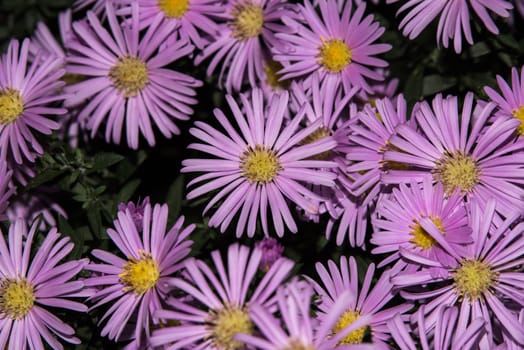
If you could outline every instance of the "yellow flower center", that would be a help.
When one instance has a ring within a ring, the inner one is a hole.
[[[189,0],[158,0],[158,7],[164,12],[166,17],[171,18],[181,18],[187,11],[189,7]]]
[[[241,160],[240,167],[242,171],[242,175],[251,183],[257,183],[264,184],[272,181],[277,175],[282,168],[278,157],[275,152],[260,145],[256,145],[254,149],[250,147],[240,156]]]
[[[302,145],[309,144],[322,139],[331,135],[330,131],[326,128],[322,126],[306,137],[298,144]],[[313,156],[309,157],[309,159],[322,160],[330,159],[329,158],[331,154],[331,151],[328,150]]]
[[[518,119],[520,121],[520,125],[517,127],[517,131],[519,135],[524,135],[524,106],[519,106],[519,108],[514,110],[513,113],[514,118]]]
[[[211,311],[210,313],[212,332],[215,344],[217,348],[225,350],[232,350],[241,348],[244,344],[233,339],[236,333],[249,334],[253,333],[254,326],[247,312],[247,310],[236,307],[231,307],[227,306],[217,312]]]
[[[409,226],[413,229],[409,233],[414,237],[409,240],[411,242],[423,250],[427,250],[433,247],[437,243],[435,239],[415,220],[414,219],[415,225],[413,226]],[[437,227],[442,234],[444,234],[444,231],[441,220],[438,218],[429,217]]]
[[[113,85],[121,92],[123,93],[124,97],[132,97],[136,96],[138,92],[142,90],[147,83],[149,83],[148,69],[146,63],[137,58],[128,56],[119,59],[117,64],[116,64],[110,69],[109,76],[113,81]]]
[[[496,279],[497,273],[493,271],[490,266],[477,260],[470,260],[468,259],[461,262],[461,266],[455,270],[452,274],[456,291],[460,296],[467,297],[471,301],[476,300],[492,286],[496,283]]]
[[[280,71],[283,67],[280,63],[276,61],[271,60],[267,62],[264,68],[265,73],[267,78],[267,84],[274,90],[285,90],[289,88],[290,84],[290,80],[280,81],[281,75],[276,72]]]
[[[331,39],[323,42],[319,49],[320,62],[319,63],[332,73],[337,73],[341,71],[350,63],[351,63],[352,53],[349,47],[343,40],[339,39]]]
[[[354,322],[360,317],[360,313],[358,311],[348,310],[342,314],[337,323],[333,328],[332,333],[335,334],[341,331],[350,325]],[[367,325],[357,329],[350,333],[339,342],[339,345],[348,344],[358,344],[363,342],[366,332],[369,327]]]
[[[24,103],[19,91],[9,88],[5,90],[0,90],[0,125],[6,125],[15,121],[22,113],[24,109]]]
[[[241,41],[258,35],[261,33],[264,22],[264,13],[262,8],[259,4],[255,4],[250,0],[237,3],[233,6],[232,13],[233,21],[229,23],[232,30],[232,35]]]
[[[464,192],[470,192],[479,181],[480,171],[474,159],[460,151],[456,153],[449,153],[439,160],[434,171],[434,177],[443,184],[445,191],[449,194],[458,189]]]
[[[160,276],[159,268],[157,262],[152,258],[150,253],[144,253],[143,251],[139,251],[140,259],[129,258],[129,261],[123,266],[122,271],[119,275],[121,283],[125,285],[124,291],[132,291],[136,294],[139,295],[144,293],[155,286]]]
[[[24,279],[16,280],[18,279],[5,279],[0,281],[0,313],[14,320],[18,320],[24,318],[29,313],[33,306],[36,299],[32,286]]]

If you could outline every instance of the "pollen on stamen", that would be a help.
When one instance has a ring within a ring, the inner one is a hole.
[[[274,151],[265,147],[257,144],[254,148],[250,147],[241,155],[240,167],[242,171],[242,175],[251,183],[265,184],[272,181],[277,175],[282,168],[280,164],[279,158]]]
[[[513,117],[520,121],[520,125],[517,128],[517,133],[522,136],[524,136],[524,106],[519,106],[519,108],[514,110],[513,113]]]
[[[232,31],[233,36],[240,40],[248,39],[256,36],[261,33],[264,22],[264,13],[261,6],[252,2],[251,0],[239,2],[234,5],[231,13],[233,20],[228,23]]]
[[[492,270],[491,266],[483,262],[473,259],[465,259],[460,263],[460,267],[455,270],[451,275],[454,281],[455,290],[461,297],[466,298],[471,302],[481,297],[486,292],[496,284],[497,273]]]
[[[110,69],[109,76],[112,80],[115,87],[126,97],[135,97],[149,82],[148,69],[146,63],[138,58],[128,56],[119,59],[117,63]]]
[[[463,192],[471,192],[480,179],[480,171],[475,160],[461,151],[454,153],[448,152],[437,162],[436,167],[433,171],[434,178],[442,183],[447,194],[451,194],[458,189]]]
[[[9,88],[4,90],[0,90],[0,125],[5,125],[9,124],[13,122],[21,115],[24,110],[24,103],[19,91]]]
[[[243,343],[238,341],[234,340],[234,336],[238,333],[247,334],[253,334],[254,326],[250,318],[246,309],[233,306],[226,306],[226,307],[217,311],[211,311],[209,323],[213,330],[212,332],[215,345],[217,349],[232,350],[243,348]]]
[[[36,300],[34,293],[33,286],[24,279],[4,279],[0,281],[0,313],[13,320],[18,320],[24,318],[32,309]]]
[[[179,19],[188,11],[189,7],[189,0],[158,0],[158,7],[164,12],[166,17],[171,18],[175,18]]]
[[[124,290],[133,292],[138,295],[140,295],[155,287],[160,275],[158,264],[152,257],[151,254],[140,251],[139,252],[140,259],[129,258],[129,261],[123,266],[122,271],[119,275],[121,283],[125,285]]]
[[[335,334],[341,331],[350,325],[357,320],[361,316],[359,312],[355,310],[346,310],[342,315],[332,330],[332,333]],[[363,342],[367,331],[370,326],[366,325],[355,330],[339,341],[338,345],[351,344],[359,344]]]
[[[325,68],[329,71],[333,73],[338,73],[351,63],[352,56],[352,52],[348,46],[343,40],[339,39],[332,39],[330,40],[323,41],[322,45],[319,48],[319,63]]]
[[[414,225],[410,226],[411,230],[409,233],[412,237],[410,240],[413,244],[423,250],[427,250],[433,247],[437,242],[418,222],[417,220],[414,220]],[[437,227],[440,233],[444,234],[444,231],[442,223],[440,219],[436,217],[429,217],[432,221]]]

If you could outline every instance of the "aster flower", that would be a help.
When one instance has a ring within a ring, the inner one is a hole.
[[[522,208],[524,203],[524,138],[515,140],[514,131],[520,121],[513,119],[498,119],[488,126],[488,121],[495,106],[491,102],[473,114],[473,93],[468,93],[465,98],[461,114],[458,108],[458,99],[454,95],[444,99],[440,94],[433,99],[431,107],[427,102],[420,103],[414,115],[419,129],[403,124],[396,128],[397,134],[389,138],[391,147],[384,153],[384,160],[401,163],[406,169],[393,169],[381,177],[385,183],[397,183],[421,179],[430,172],[436,182],[442,182],[446,195],[458,190],[464,194],[468,202],[476,202],[484,206],[488,199],[494,197],[499,201],[499,210],[509,213],[516,208]]]
[[[21,46],[17,40],[12,40],[9,44],[7,53],[1,56],[0,61],[0,159],[13,159],[17,164],[21,164],[25,161],[34,162],[37,156],[43,155],[43,148],[33,133],[35,131],[42,134],[48,135],[59,128],[59,124],[49,116],[65,114],[65,109],[52,107],[49,105],[64,99],[64,95],[57,92],[65,84],[59,80],[63,75],[65,70],[60,69],[61,60],[55,57],[37,58],[32,64],[28,64],[30,40],[25,38]]]
[[[265,271],[269,270],[269,269],[278,259],[282,257],[282,254],[284,250],[284,246],[278,243],[277,239],[270,237],[264,237],[263,239],[255,244],[256,248],[260,249],[262,252],[261,264],[260,268]]]
[[[372,345],[364,346],[357,346],[341,344],[338,342],[346,335],[356,330],[367,322],[369,317],[364,317],[344,329],[335,331],[333,330],[338,319],[343,313],[350,301],[350,291],[343,292],[329,311],[329,314],[321,321],[311,316],[311,309],[313,292],[312,288],[297,281],[294,281],[278,289],[276,298],[278,307],[278,311],[281,315],[282,323],[278,320],[265,308],[257,304],[251,305],[250,314],[256,327],[260,330],[260,335],[239,334],[234,338],[259,350],[291,349],[340,350],[362,349],[374,349]]]
[[[9,199],[15,191],[15,189],[11,181],[12,171],[8,169],[6,161],[0,161],[0,220],[2,221],[6,219],[5,212],[9,205]]]
[[[422,348],[422,350],[437,350],[458,349],[465,350],[476,349],[478,345],[478,341],[484,330],[484,321],[481,317],[476,319],[465,329],[464,333],[455,332],[458,320],[459,310],[455,307],[443,307],[439,309],[437,320],[434,330],[427,326],[424,316],[424,306],[422,305],[417,313],[417,327],[420,341],[415,342],[411,336],[410,327],[406,325],[399,314],[387,322],[387,324],[393,338],[400,349],[407,350],[416,350]]]
[[[517,134],[524,137],[524,71],[521,67],[520,78],[516,68],[512,68],[511,88],[509,85],[501,76],[497,75],[497,80],[500,91],[501,89],[502,96],[500,94],[490,87],[486,86],[484,90],[491,100],[496,103],[498,108],[497,113],[500,116],[505,116],[512,117],[520,121],[520,124],[516,127]]]
[[[43,339],[52,349],[64,349],[57,337],[73,344],[80,344],[80,340],[74,336],[74,329],[65,323],[47,309],[59,308],[83,312],[87,311],[87,307],[81,303],[71,300],[70,298],[86,296],[82,290],[84,285],[82,281],[71,281],[84,267],[87,263],[87,259],[69,261],[59,264],[73,249],[73,245],[68,237],[62,237],[55,228],[51,228],[31,260],[33,241],[39,233],[35,222],[28,230],[26,222],[20,219],[10,225],[7,242],[0,234],[0,348],[5,349],[44,349]]]
[[[386,62],[373,56],[387,51],[392,47],[388,44],[373,44],[385,32],[378,22],[373,22],[373,16],[369,15],[363,18],[366,5],[361,3],[353,13],[351,1],[342,2],[319,0],[320,17],[311,3],[307,0],[300,6],[301,20],[286,17],[282,20],[294,31],[290,33],[281,33],[276,36],[283,41],[281,52],[275,52],[274,59],[282,63],[284,67],[280,72],[283,79],[294,78],[305,78],[307,85],[311,75],[318,74],[321,81],[328,78],[334,84],[342,85],[347,93],[354,86],[371,92],[371,88],[366,79],[377,80],[383,79],[382,75],[372,69],[376,67],[383,67],[388,66]]]
[[[299,144],[320,127],[320,120],[301,130],[297,130],[304,115],[303,111],[296,116],[283,128],[284,116],[288,101],[288,92],[273,96],[266,104],[260,89],[254,89],[250,95],[240,95],[245,115],[231,96],[225,96],[241,133],[237,132],[221,110],[215,109],[214,114],[228,134],[223,133],[202,122],[197,122],[195,128],[189,129],[192,134],[204,143],[193,143],[188,147],[213,155],[216,159],[187,159],[182,162],[183,167],[182,172],[205,172],[187,184],[190,186],[199,185],[187,194],[187,198],[192,199],[215,190],[220,190],[209,202],[204,210],[204,214],[223,198],[223,202],[211,217],[208,223],[210,227],[220,227],[222,232],[227,228],[235,215],[240,211],[240,216],[237,223],[236,233],[239,238],[247,228],[247,236],[253,237],[258,217],[261,221],[263,232],[267,235],[269,231],[267,213],[269,207],[277,235],[282,236],[284,232],[284,223],[292,232],[296,232],[297,228],[285,199],[286,197],[304,210],[314,213],[318,210],[308,199],[323,199],[305,187],[303,183],[327,186],[333,186],[334,174],[317,170],[317,168],[333,168],[337,164],[329,161],[309,159],[316,155],[330,150],[335,146],[335,142],[330,136],[311,143]]]
[[[203,261],[192,258],[186,260],[184,278],[174,278],[168,284],[186,293],[195,300],[192,304],[175,299],[171,300],[171,306],[173,310],[161,310],[156,313],[156,317],[166,321],[175,320],[181,324],[173,327],[166,327],[156,330],[150,340],[152,347],[165,345],[170,349],[185,349],[189,348],[217,350],[238,349],[243,344],[233,338],[238,333],[251,334],[254,329],[253,322],[250,317],[249,309],[252,304],[260,305],[265,308],[273,308],[275,290],[284,282],[293,266],[293,262],[284,258],[280,258],[272,265],[256,285],[254,279],[260,265],[262,257],[262,251],[256,248],[252,250],[247,247],[235,243],[228,248],[226,266],[218,250],[211,253],[212,263],[218,273],[218,275],[207,265]],[[253,292],[248,294],[249,289]]]
[[[99,322],[106,322],[101,334],[115,340],[122,340],[124,328],[133,324],[129,338],[135,340],[139,344],[143,344],[144,335],[149,336],[151,325],[159,322],[152,316],[153,312],[162,307],[169,290],[166,285],[166,280],[181,269],[183,260],[189,254],[192,241],[186,239],[194,228],[193,224],[183,228],[184,218],[180,217],[171,228],[167,229],[168,210],[167,205],[153,205],[146,202],[141,223],[137,225],[135,213],[128,208],[118,212],[118,218],[114,222],[114,228],[108,229],[107,234],[126,258],[122,258],[109,252],[96,249],[91,253],[103,263],[91,263],[85,268],[101,275],[96,275],[85,280],[86,286],[96,288],[96,293],[89,300],[96,302],[92,309],[108,303],[112,304]]]
[[[432,180],[429,174],[422,183],[400,184],[399,188],[394,188],[391,196],[383,196],[377,204],[376,217],[373,221],[374,231],[370,242],[378,246],[371,251],[375,254],[392,253],[384,262],[389,262],[398,260],[400,247],[407,250],[416,252],[423,256],[438,260],[444,263],[454,259],[446,251],[447,246],[453,246],[455,250],[460,250],[462,246],[472,243],[466,210],[461,194],[457,191],[447,196],[441,183],[432,186]]]
[[[331,309],[336,305],[338,299],[346,292],[350,292],[350,300],[345,310],[339,317],[333,329],[335,333],[364,317],[368,320],[357,329],[348,334],[339,341],[340,344],[361,344],[367,342],[365,338],[366,332],[371,334],[371,341],[374,349],[390,349],[386,344],[390,337],[385,323],[397,313],[403,314],[412,307],[408,304],[403,304],[386,309],[382,309],[394,298],[393,286],[389,281],[391,274],[391,269],[383,272],[371,289],[371,285],[375,272],[375,267],[373,263],[369,265],[360,287],[357,264],[353,257],[347,258],[342,255],[339,268],[333,260],[328,261],[328,269],[320,263],[316,263],[316,269],[321,281],[320,283],[310,279],[313,283],[316,293],[320,295],[318,317],[323,318],[329,317]]]
[[[240,91],[243,83],[247,79],[252,88],[256,88],[265,77],[264,66],[265,60],[271,48],[279,46],[275,33],[288,31],[280,22],[283,16],[295,17],[294,6],[287,1],[281,0],[228,0],[220,8],[224,12],[223,19],[226,23],[221,23],[211,41],[194,61],[197,65],[207,58],[213,56],[206,70],[207,75],[211,76],[221,62],[219,81],[220,87],[224,84],[228,92]]]
[[[159,46],[169,36],[175,25],[173,23],[160,26],[161,16],[160,14],[140,39],[138,5],[135,1],[132,6],[133,11],[130,22],[121,27],[117,20],[114,7],[108,3],[105,8],[112,35],[105,29],[92,11],[87,14],[88,22],[75,22],[72,27],[81,41],[69,44],[72,53],[68,58],[68,72],[89,77],[84,81],[66,87],[66,91],[74,95],[65,101],[70,106],[77,105],[85,100],[90,100],[77,116],[81,120],[87,119],[87,128],[91,130],[91,137],[95,135],[101,125],[105,121],[105,139],[119,144],[124,128],[128,145],[134,149],[138,148],[140,134],[144,136],[149,145],[154,145],[156,141],[152,126],[156,126],[165,137],[169,137],[180,132],[173,120],[187,120],[193,111],[189,106],[196,103],[194,88],[200,86],[201,82],[187,75],[163,67],[192,51],[192,47],[183,41],[179,41],[162,51],[157,52]]]
[[[494,348],[494,320],[499,331],[524,347],[524,325],[518,321],[517,315],[507,307],[512,303],[524,307],[524,274],[520,267],[524,257],[524,223],[519,220],[519,213],[515,212],[502,221],[495,210],[496,201],[491,200],[484,209],[475,204],[471,205],[470,221],[473,243],[460,252],[450,246],[444,249],[455,258],[450,262],[427,258],[401,249],[401,255],[406,259],[431,269],[401,272],[390,280],[396,287],[403,288],[412,286],[416,289],[403,292],[403,297],[409,300],[425,300],[425,316],[428,327],[435,325],[439,314],[438,309],[445,306],[456,306],[459,310],[459,321],[456,326],[456,334],[464,334],[468,326],[479,317],[486,322],[486,333],[479,342],[481,348],[490,349]]]
[[[426,0],[412,0],[410,1],[404,1],[397,14],[408,11],[400,23],[400,28],[404,36],[414,39],[436,18],[440,15],[437,31],[437,43],[442,45],[447,48],[451,39],[453,41],[455,52],[460,53],[462,49],[462,37],[464,36],[466,40],[469,44],[473,44],[473,40],[470,21],[470,7],[480,19],[486,28],[494,34],[498,34],[499,30],[490,15],[489,11],[503,17],[508,17],[512,8],[511,2],[506,0],[492,0],[488,1],[478,0],[464,0],[454,1],[444,0],[440,1]],[[388,0],[387,3],[393,3],[400,0]]]

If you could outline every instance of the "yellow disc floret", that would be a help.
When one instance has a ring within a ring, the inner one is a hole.
[[[519,108],[514,110],[513,113],[513,117],[519,120],[520,121],[520,125],[517,128],[517,133],[522,136],[524,136],[524,106],[519,106]]]
[[[137,58],[128,56],[119,59],[117,63],[110,69],[109,76],[112,80],[115,87],[126,97],[133,97],[137,95],[139,91],[141,91],[149,81],[148,69],[146,63]]]
[[[0,90],[0,125],[5,125],[14,122],[22,113],[24,109],[24,103],[19,91],[10,88],[4,90]]]
[[[411,227],[410,235],[414,236],[409,240],[415,245],[423,250],[426,250],[431,248],[437,243],[435,239],[419,224],[417,220],[414,220],[414,225],[409,227]],[[444,234],[444,231],[441,220],[438,218],[430,217],[433,222],[437,227],[442,234]]]
[[[158,263],[152,258],[150,253],[146,253],[142,251],[139,251],[140,259],[129,258],[129,261],[123,266],[122,271],[119,275],[121,283],[125,285],[125,290],[134,292],[134,293],[139,295],[144,293],[155,286],[160,276],[160,273]]]
[[[210,319],[209,323],[211,324],[213,337],[216,348],[227,350],[232,350],[241,348],[243,345],[240,341],[236,341],[232,338],[238,333],[247,334],[252,334],[253,332],[254,326],[245,308],[240,308],[232,306],[228,306],[218,311],[210,311]]]
[[[264,184],[272,181],[277,175],[282,168],[278,157],[274,151],[265,147],[260,145],[256,145],[255,148],[250,147],[240,156],[241,160],[240,167],[242,171],[242,175],[250,182]]]
[[[290,85],[290,81],[286,80],[280,81],[281,75],[276,72],[280,71],[283,67],[278,61],[269,60],[266,64],[264,68],[267,80],[267,84],[274,90],[279,91],[288,89]]]
[[[14,320],[18,320],[24,318],[30,311],[33,308],[36,298],[34,294],[33,286],[24,279],[4,279],[0,281],[0,314]]]
[[[181,18],[187,11],[189,7],[189,0],[158,0],[158,7],[164,12],[166,17],[171,18]]]
[[[360,317],[360,312],[353,310],[349,310],[344,312],[332,330],[332,333],[335,334],[341,331],[350,325],[354,322]],[[363,342],[366,332],[370,326],[365,325],[365,326],[359,328],[350,333],[339,342],[339,345],[348,344],[358,344]]]
[[[325,127],[321,126],[302,140],[300,143],[302,145],[309,144],[322,139],[331,135],[331,132]],[[321,160],[325,160],[329,159],[331,155],[331,151],[328,150],[318,154],[309,157],[310,159]]]
[[[492,270],[491,266],[483,262],[473,259],[466,259],[461,262],[461,266],[452,273],[452,276],[457,294],[472,301],[476,300],[484,293],[490,289],[496,282],[497,273]]]
[[[228,24],[232,30],[232,35],[240,40],[245,40],[257,36],[261,33],[264,22],[264,13],[261,6],[249,0],[247,1],[235,3],[231,13],[233,20]]]
[[[436,169],[433,171],[435,179],[442,183],[447,194],[451,193],[458,189],[463,192],[471,192],[475,186],[479,182],[480,176],[480,171],[475,160],[461,151],[454,153],[446,153],[437,163]]]
[[[339,39],[331,39],[323,42],[319,49],[320,64],[329,71],[333,73],[337,73],[343,70],[347,65],[351,63],[352,56],[352,52],[348,46],[343,40]]]

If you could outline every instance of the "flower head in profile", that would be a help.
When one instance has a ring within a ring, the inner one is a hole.
[[[281,50],[274,55],[275,60],[281,62],[284,67],[280,72],[283,79],[294,78],[304,78],[307,85],[313,75],[318,75],[321,81],[328,79],[332,83],[343,87],[347,93],[351,87],[361,88],[371,93],[371,88],[367,80],[382,80],[383,76],[373,68],[387,66],[387,62],[374,56],[386,52],[392,47],[388,44],[374,43],[381,36],[384,31],[378,22],[374,22],[371,15],[363,17],[366,5],[361,3],[353,12],[352,1],[331,1],[321,0],[317,1],[320,15],[309,0],[305,0],[304,5],[300,5],[300,17],[296,18],[284,17],[283,21],[294,31],[290,33],[280,33],[276,36],[282,40]]]
[[[408,300],[424,300],[425,309],[424,314],[428,327],[433,327],[438,321],[440,307],[455,306],[459,309],[459,321],[456,326],[456,334],[464,334],[468,326],[480,317],[486,324],[486,332],[479,342],[482,348],[493,348],[495,343],[494,329],[511,338],[522,347],[524,343],[524,325],[518,320],[517,315],[513,310],[513,305],[524,306],[524,274],[521,267],[524,256],[524,225],[517,211],[505,218],[501,218],[495,209],[497,202],[491,199],[484,208],[475,204],[471,204],[470,219],[473,242],[461,251],[455,250],[451,245],[446,248],[449,255],[453,256],[453,260],[443,262],[437,259],[432,259],[401,249],[401,255],[415,264],[419,264],[427,268],[417,271],[407,271],[399,273],[390,280],[398,288],[414,287],[400,293]]]
[[[186,260],[183,278],[174,278],[168,284],[186,293],[193,299],[191,303],[172,298],[170,303],[171,309],[158,311],[155,316],[165,321],[176,320],[179,324],[172,327],[164,327],[155,331],[150,340],[153,347],[165,345],[169,348],[178,349],[194,348],[220,350],[234,350],[243,348],[243,343],[234,338],[236,333],[251,334],[254,330],[254,325],[250,315],[250,307],[255,304],[260,305],[264,308],[272,308],[274,303],[274,294],[276,290],[284,281],[293,267],[293,262],[285,258],[276,260],[259,281],[254,281],[262,259],[262,251],[256,248],[252,250],[248,247],[234,244],[228,247],[227,258],[225,265],[219,251],[211,252],[212,264],[217,272],[204,262],[193,258]]]
[[[111,34],[106,30],[101,22],[93,12],[87,12],[87,22],[73,22],[73,29],[80,40],[69,44],[70,52],[67,68],[68,73],[83,75],[86,79],[78,83],[66,87],[65,91],[73,95],[66,100],[67,106],[76,106],[88,100],[79,113],[78,118],[85,122],[93,137],[105,121],[105,140],[119,144],[124,130],[129,148],[138,149],[140,134],[144,137],[150,146],[156,143],[154,128],[156,126],[165,138],[181,132],[175,123],[176,120],[187,120],[194,111],[189,107],[197,102],[193,97],[196,93],[194,89],[203,83],[190,76],[164,67],[192,51],[192,46],[184,41],[177,41],[164,50],[158,51],[160,45],[170,34],[175,24],[160,25],[160,14],[142,37],[139,32],[139,15],[137,2],[132,3],[132,14],[129,22],[119,23],[115,14],[114,6],[108,2],[105,11]]]
[[[339,315],[333,329],[334,334],[365,317],[366,322],[339,340],[339,344],[372,344],[374,349],[388,349],[387,343],[389,336],[385,327],[387,321],[399,313],[403,314],[410,309],[411,305],[406,303],[385,309],[384,308],[394,297],[393,285],[389,281],[391,274],[391,270],[385,271],[372,286],[372,282],[375,277],[375,264],[370,264],[367,270],[362,283],[359,283],[358,269],[355,259],[342,256],[338,267],[333,260],[328,261],[327,268],[320,263],[316,263],[316,269],[320,279],[320,283],[310,278],[313,283],[316,292],[319,296],[319,309],[318,318],[329,318],[332,309],[343,294],[349,291],[349,301],[344,312]],[[368,340],[367,334],[371,335]]]
[[[460,112],[457,96],[442,97],[438,94],[431,103],[423,102],[418,105],[414,113],[417,128],[406,124],[397,126],[395,134],[389,140],[391,145],[384,154],[384,162],[395,162],[403,167],[396,166],[381,177],[385,183],[398,183],[421,179],[430,172],[435,182],[441,182],[447,195],[459,190],[469,202],[475,202],[484,205],[492,196],[498,200],[500,212],[510,213],[516,208],[523,208],[524,200],[524,161],[524,138],[515,139],[515,130],[520,122],[515,119],[501,118],[489,123],[495,105],[490,103],[474,112],[473,105],[474,101],[472,93],[467,93]]]
[[[114,222],[114,228],[108,229],[107,234],[125,257],[123,258],[106,251],[95,249],[91,254],[102,262],[100,263],[90,263],[86,268],[96,274],[85,280],[86,286],[93,287],[97,291],[90,299],[94,304],[93,309],[107,303],[112,304],[100,321],[106,323],[100,334],[114,340],[134,339],[138,344],[144,344],[145,336],[149,336],[151,326],[159,322],[152,316],[154,312],[162,307],[169,291],[165,282],[182,268],[182,262],[189,253],[192,241],[187,239],[194,228],[194,224],[183,228],[184,218],[180,217],[171,228],[167,228],[168,212],[167,205],[145,203],[141,224],[136,226],[136,214],[128,208],[118,212],[118,218]],[[130,334],[125,334],[126,327],[131,328]]]
[[[470,13],[472,8],[487,29],[494,34],[500,33],[490,13],[490,12],[503,17],[508,17],[513,6],[509,0],[492,0],[488,1],[478,0],[460,0],[456,1],[448,0],[437,1],[429,0],[401,0],[403,4],[396,14],[407,12],[400,24],[400,28],[403,34],[411,39],[415,38],[435,19],[439,16],[437,31],[436,35],[438,44],[448,48],[451,39],[456,53],[461,53],[463,36],[469,44],[473,44],[473,38],[471,28],[471,20]],[[398,2],[400,0],[387,0],[388,3]]]
[[[73,249],[73,244],[68,237],[62,237],[54,227],[48,231],[38,250],[34,249],[35,240],[39,232],[36,222],[28,229],[27,223],[23,219],[18,219],[10,224],[7,241],[0,234],[0,348],[5,349],[24,349],[29,348],[44,349],[44,341],[53,349],[64,349],[58,338],[73,344],[80,344],[80,340],[74,336],[75,330],[57,317],[50,310],[59,308],[83,312],[87,311],[87,306],[70,298],[86,296],[83,282],[74,280],[75,276],[87,265],[87,259],[62,261]]]
[[[520,77],[517,68],[513,67],[511,73],[511,87],[501,76],[497,75],[497,82],[502,94],[500,94],[489,86],[484,87],[484,90],[491,100],[496,103],[498,108],[497,113],[500,116],[512,117],[521,122],[516,128],[517,134],[524,137],[524,71],[521,67]]]
[[[204,208],[204,213],[223,200],[208,222],[209,227],[220,227],[222,232],[227,228],[237,213],[240,213],[236,226],[236,233],[239,238],[246,230],[249,237],[254,235],[258,217],[261,222],[263,232],[268,235],[268,209],[270,210],[276,232],[281,237],[284,233],[284,223],[293,232],[298,231],[285,197],[303,210],[316,213],[319,209],[311,203],[310,199],[321,199],[318,195],[306,188],[303,183],[333,187],[335,175],[318,169],[335,167],[336,163],[330,161],[313,159],[317,155],[332,149],[336,143],[330,136],[310,143],[300,144],[320,127],[320,120],[304,128],[299,125],[304,116],[304,109],[284,126],[284,116],[288,103],[288,93],[276,94],[268,101],[264,101],[262,91],[255,88],[251,94],[240,94],[243,110],[231,96],[226,96],[240,134],[220,109],[215,109],[214,114],[225,130],[225,134],[202,122],[197,122],[190,132],[202,142],[194,143],[188,147],[211,155],[215,159],[187,159],[182,162],[183,167],[182,172],[201,172],[205,173],[190,181],[189,186],[197,186],[187,194],[189,200],[213,191],[219,190]]]
[[[43,154],[44,150],[37,138],[35,133],[48,135],[59,128],[59,124],[52,116],[66,114],[66,109],[53,107],[52,104],[63,100],[65,96],[57,91],[65,84],[60,80],[65,71],[61,67],[63,61],[57,57],[48,57],[44,59],[39,52],[31,65],[28,63],[30,43],[30,39],[25,39],[20,46],[19,40],[12,40],[9,44],[7,51],[0,59],[0,159],[13,159],[18,165],[26,161],[34,162],[37,157]]]
[[[269,269],[277,260],[281,258],[285,247],[278,243],[276,239],[272,237],[264,237],[261,241],[257,242],[255,246],[262,251],[262,255],[261,264],[260,268],[265,271],[269,270]]]

